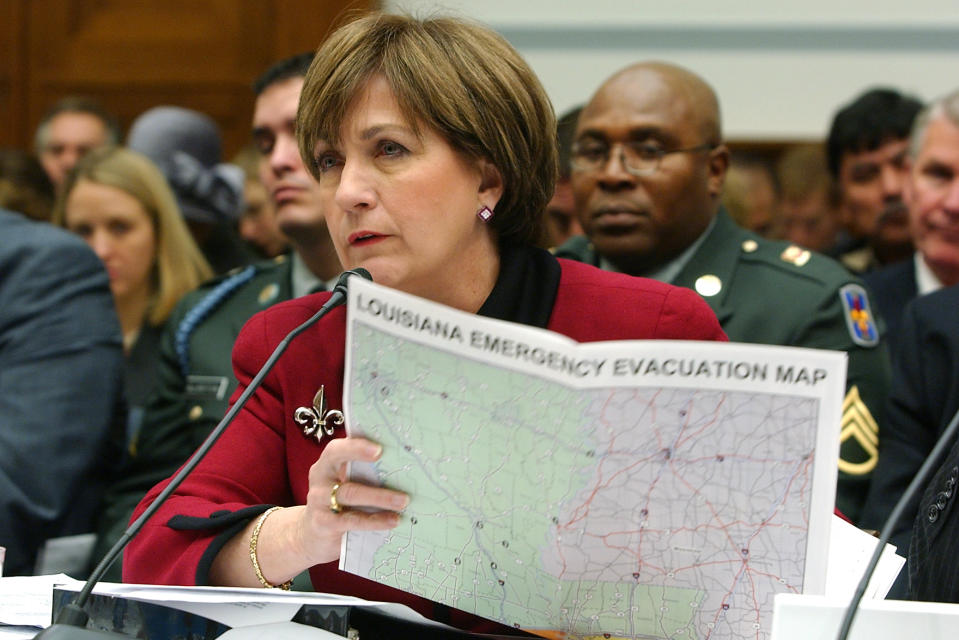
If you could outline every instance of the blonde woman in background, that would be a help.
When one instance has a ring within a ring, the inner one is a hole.
[[[162,173],[146,156],[120,147],[108,147],[92,151],[83,158],[68,177],[54,209],[54,222],[77,234],[87,242],[105,265],[122,331],[125,357],[125,392],[129,411],[127,437],[133,439],[138,429],[141,409],[154,386],[162,327],[179,300],[213,274],[183,221],[174,196]]]

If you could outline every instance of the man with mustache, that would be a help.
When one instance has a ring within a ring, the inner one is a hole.
[[[852,241],[839,256],[840,261],[855,273],[866,273],[908,258],[913,250],[903,198],[903,186],[906,174],[907,139],[913,122],[922,105],[918,100],[886,87],[868,90],[837,112],[831,125],[826,144],[828,166],[839,192],[840,213]]]
[[[106,497],[93,561],[98,561],[123,532],[136,504],[153,485],[172,474],[194,451],[224,415],[235,386],[231,360],[233,342],[245,322],[257,312],[275,303],[329,288],[341,271],[319,202],[318,186],[302,163],[296,141],[294,127],[301,88],[313,54],[307,53],[276,63],[254,83],[253,141],[261,156],[259,176],[274,204],[278,225],[293,246],[292,254],[241,269],[209,282],[183,300],[169,320],[162,341],[159,390],[146,407],[138,442],[132,442],[130,463]],[[120,580],[120,565],[117,561],[107,579]]]
[[[871,315],[868,295],[860,281],[834,261],[787,243],[767,240],[736,226],[719,203],[730,154],[721,137],[719,104],[714,92],[700,77],[685,69],[658,61],[633,65],[613,75],[597,91],[579,117],[572,160],[572,181],[578,216],[588,237],[574,238],[557,250],[557,254],[633,275],[648,277],[695,289],[708,302],[732,341],[846,350],[849,360],[837,507],[852,520],[858,520],[875,459],[876,415],[889,380],[888,358]]]

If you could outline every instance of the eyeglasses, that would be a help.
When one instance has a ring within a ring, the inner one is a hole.
[[[651,175],[659,169],[663,156],[676,153],[690,153],[714,150],[718,145],[706,143],[691,147],[675,149],[663,149],[650,143],[616,143],[620,146],[619,159],[626,171],[637,177]],[[580,172],[596,172],[607,165],[612,154],[610,145],[597,141],[574,142],[571,157],[572,170]]]

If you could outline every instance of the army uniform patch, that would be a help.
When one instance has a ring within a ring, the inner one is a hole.
[[[874,469],[878,461],[878,426],[870,411],[861,398],[857,386],[854,385],[847,393],[843,403],[841,421],[839,470],[850,475],[866,475]]]
[[[852,341],[858,345],[866,347],[875,347],[879,341],[878,332],[866,293],[862,286],[855,284],[849,284],[842,287],[839,292],[847,325]]]

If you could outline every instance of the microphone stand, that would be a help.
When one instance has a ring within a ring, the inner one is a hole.
[[[95,568],[76,597],[60,611],[55,623],[35,636],[33,640],[104,640],[128,637],[117,633],[85,629],[89,616],[84,608],[95,586],[131,540],[201,461],[223,433],[259,386],[295,337],[313,325],[331,310],[345,302],[348,282],[350,276],[358,276],[368,280],[373,278],[366,269],[358,268],[341,273],[328,301],[312,316],[287,334],[220,422],[146,510],[131,524]]]
[[[862,599],[894,527],[901,517],[907,505],[923,485],[945,451],[954,439],[959,425],[959,411],[957,411],[914,477],[905,492],[895,505],[893,510],[884,525],[873,555],[857,588],[852,600],[845,613],[837,640],[846,640]]]

